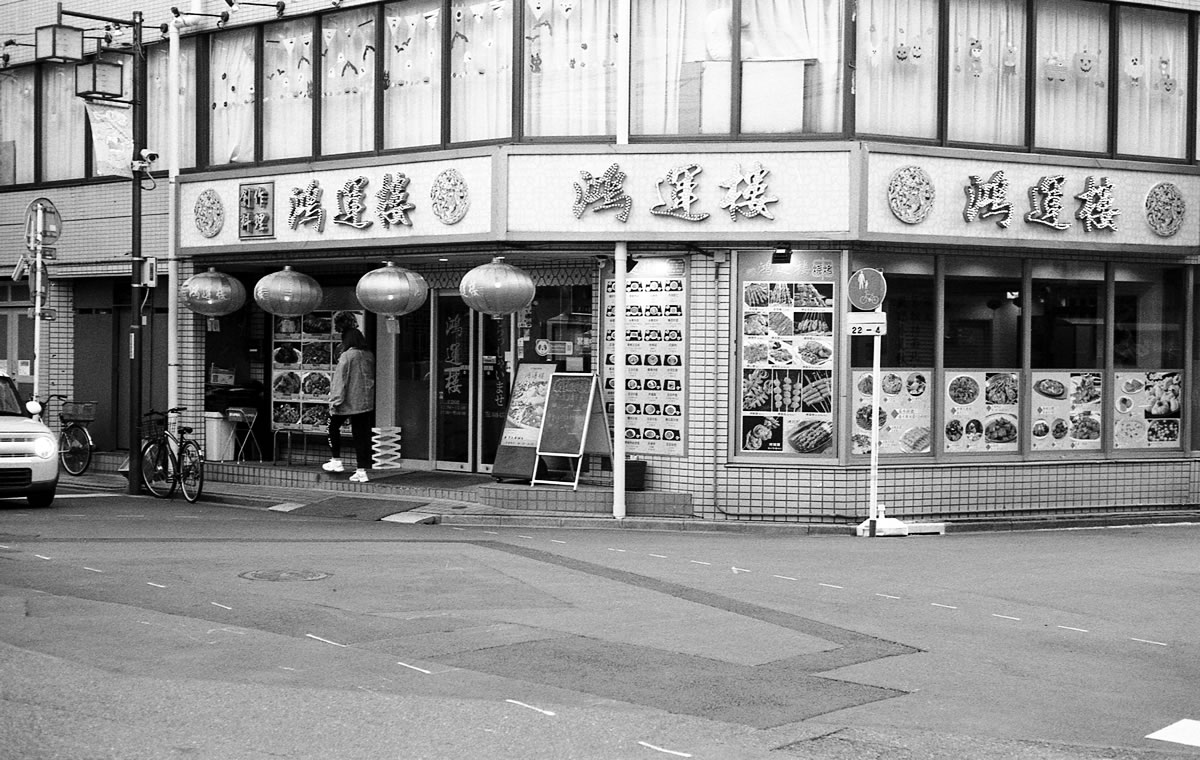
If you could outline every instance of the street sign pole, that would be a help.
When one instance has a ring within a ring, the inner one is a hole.
[[[43,307],[43,290],[46,286],[43,256],[46,217],[44,205],[38,200],[35,207],[36,222],[34,236],[34,264],[33,268],[34,302],[34,314],[33,323],[34,339],[32,364],[33,386],[32,397],[40,402],[40,363],[42,339],[41,314]]]

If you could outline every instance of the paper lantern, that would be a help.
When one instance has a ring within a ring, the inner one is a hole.
[[[314,310],[322,300],[323,294],[321,286],[312,277],[293,270],[291,266],[285,266],[283,270],[268,275],[259,280],[254,289],[255,300],[263,310],[274,315],[288,317],[302,316]]]
[[[369,311],[392,318],[410,313],[422,307],[427,299],[429,288],[422,275],[394,265],[391,261],[385,262],[385,266],[371,271],[362,276],[356,286],[356,295],[360,304]]]
[[[524,310],[531,304],[535,294],[535,286],[529,274],[518,268],[503,262],[503,257],[495,257],[492,262],[474,268],[465,275],[460,284],[460,295],[471,309],[494,316],[508,315]]]
[[[239,280],[227,274],[210,267],[206,272],[197,273],[187,279],[180,287],[180,295],[187,308],[196,313],[210,317],[224,316],[235,312],[244,305],[246,298],[246,290]]]

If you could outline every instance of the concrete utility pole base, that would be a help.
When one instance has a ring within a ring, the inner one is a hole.
[[[883,518],[873,520],[869,519],[860,524],[855,532],[858,537],[891,537],[896,536],[903,537],[909,535],[908,527],[901,521],[895,518]]]

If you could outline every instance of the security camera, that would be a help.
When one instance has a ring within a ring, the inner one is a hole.
[[[159,157],[158,153],[152,150],[144,148],[140,152],[141,158],[148,163],[153,163],[157,161]]]

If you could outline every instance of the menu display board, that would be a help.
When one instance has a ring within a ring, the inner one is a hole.
[[[629,275],[626,281],[625,347],[626,351],[626,451],[631,454],[684,455],[685,365],[687,284],[685,262],[679,258],[639,262],[638,276]],[[605,280],[604,343],[603,347],[605,373],[604,394],[607,412],[613,412],[613,385],[612,370],[615,360],[615,279]]]
[[[1102,375],[1097,372],[1035,372],[1033,376],[1031,404],[1032,408],[1031,451],[1043,451],[1100,450],[1102,446],[1103,392]]]
[[[271,420],[272,430],[285,429],[326,432],[329,424],[329,398],[334,369],[338,356],[341,332],[349,327],[364,328],[365,311],[340,311],[316,311],[301,317],[273,317],[272,342]]]
[[[881,368],[880,403],[874,416],[875,423],[879,425],[879,454],[925,454],[931,451],[931,396],[929,381],[933,375],[932,368]],[[857,455],[869,455],[871,451],[873,372],[869,371],[855,371],[853,376],[855,417],[851,437],[851,453]]]
[[[768,453],[829,456],[835,452],[834,428],[835,305],[834,264],[820,252],[812,252],[813,259],[794,254],[789,265],[776,267],[744,260],[740,288],[740,403],[738,451],[745,454]]]
[[[1019,385],[1017,373],[1004,371],[988,372],[970,372],[946,371],[946,421],[944,431],[944,451],[953,453],[974,452],[1015,452],[1019,450]]]
[[[1121,449],[1176,448],[1180,446],[1182,414],[1182,373],[1175,371],[1158,371],[1154,372],[1117,372],[1115,376],[1113,446]]]

